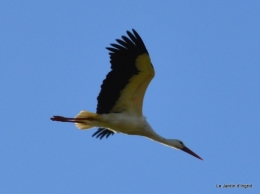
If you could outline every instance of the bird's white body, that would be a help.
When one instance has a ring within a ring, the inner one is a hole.
[[[147,137],[147,138],[176,149],[182,149],[184,145],[184,144],[180,143],[181,141],[180,140],[172,139],[168,139],[164,138],[155,132],[147,121],[145,116],[139,116],[127,113],[128,112],[116,113],[103,114],[97,115],[97,114],[86,111],[82,111],[74,118],[78,119],[77,118],[91,117],[92,119],[81,120],[81,123],[76,123],[76,126],[80,129],[88,129],[93,127],[97,127],[106,128],[117,133],[121,133],[129,135],[135,135]]]
[[[81,123],[76,123],[76,126],[81,129],[88,129],[92,127],[97,127],[106,128],[113,131],[117,133],[122,133],[130,135],[136,135],[147,136],[153,132],[155,133],[152,129],[144,116],[133,115],[126,112],[118,113],[100,114],[98,115],[94,113],[91,113],[87,111],[82,111],[75,117],[78,118],[84,118],[84,116],[87,116],[91,115],[92,120],[84,120],[83,119]]]
[[[182,145],[179,144],[178,140],[175,140],[171,139],[171,140],[164,138],[155,132],[147,121],[145,116],[141,116],[131,115],[127,113],[119,113],[121,114],[114,113],[110,113],[112,114],[100,115],[100,120],[104,120],[104,124],[102,121],[103,126],[99,126],[99,127],[103,127],[110,128],[112,131],[113,129],[117,132],[129,135],[134,135],[143,136],[163,144],[177,149],[182,148]],[[109,123],[109,125],[105,124]]]
[[[99,115],[99,117],[102,122],[100,127],[108,128],[117,132],[126,134],[131,135],[140,135],[145,136],[151,129],[151,128],[147,122],[145,117],[144,116],[130,115],[132,114],[121,112],[123,113],[115,113],[105,114]]]

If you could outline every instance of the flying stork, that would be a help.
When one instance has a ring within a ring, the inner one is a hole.
[[[116,39],[117,44],[111,44],[111,47],[105,48],[109,51],[111,67],[111,71],[108,73],[101,86],[101,90],[97,98],[98,102],[96,113],[83,110],[74,118],[70,118],[59,116],[52,116],[51,121],[70,122],[75,123],[76,127],[80,129],[89,129],[94,127],[98,127],[98,129],[92,136],[102,139],[105,135],[106,138],[115,133],[121,133],[131,135],[136,135],[143,136],[167,146],[187,152],[197,158],[202,160],[202,158],[186,147],[182,141],[175,139],[168,139],[161,136],[155,132],[146,120],[142,113],[143,99],[147,88],[150,82],[153,78],[155,74],[153,66],[146,47],[138,33],[133,28],[132,32],[128,31],[127,32],[128,37],[124,36],[120,39]]]

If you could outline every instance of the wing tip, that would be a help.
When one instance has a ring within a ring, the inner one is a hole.
[[[115,133],[105,128],[99,128],[92,136],[92,137],[96,137],[98,139],[102,140],[104,136],[105,137],[107,138],[111,135],[115,135],[113,134]]]

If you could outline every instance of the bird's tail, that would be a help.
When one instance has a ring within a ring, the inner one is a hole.
[[[97,114],[95,113],[90,112],[86,111],[82,110],[84,111],[80,111],[80,112],[77,116],[76,114],[75,120],[81,121],[83,122],[75,122],[76,127],[80,129],[89,129],[93,127],[95,127],[90,125],[91,121],[92,121],[96,120]]]

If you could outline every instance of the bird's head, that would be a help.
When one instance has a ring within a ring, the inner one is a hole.
[[[182,141],[175,139],[168,139],[167,142],[168,140],[168,145],[176,149],[178,149],[190,154],[191,155],[199,159],[203,160],[203,159],[192,151],[187,147],[186,147]]]

